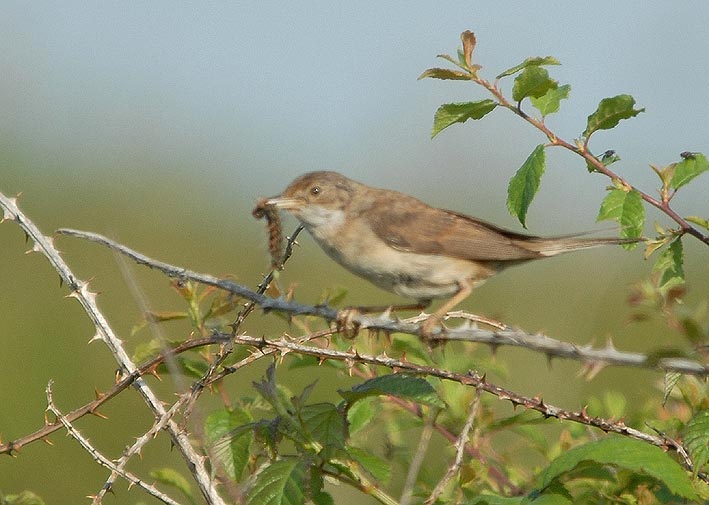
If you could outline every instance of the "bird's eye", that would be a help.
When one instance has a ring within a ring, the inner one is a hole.
[[[316,196],[320,194],[321,190],[322,189],[318,186],[313,186],[310,190],[311,195]]]

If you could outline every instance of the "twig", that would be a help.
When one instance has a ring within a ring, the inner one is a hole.
[[[121,468],[94,448],[91,444],[71,423],[56,406],[53,400],[52,387],[52,381],[50,381],[45,389],[47,400],[47,412],[51,412],[56,418],[58,422],[65,427],[70,436],[76,440],[92,457],[96,462],[108,469],[124,478],[131,485],[135,485],[146,491],[147,493],[166,504],[173,505],[180,505],[179,503],[150,484],[145,482],[131,473]],[[97,501],[94,497],[94,503],[101,503]]]
[[[400,505],[410,505],[413,495],[416,482],[427,451],[434,428],[435,420],[438,413],[438,408],[430,412],[428,417],[425,422],[420,436],[418,446],[409,466],[400,501]]]
[[[184,402],[178,400],[158,419],[154,422],[152,427],[145,433],[137,438],[135,442],[128,448],[124,451],[122,455],[111,469],[111,474],[107,479],[97,495],[93,497],[92,505],[100,505],[104,496],[111,490],[113,485],[119,476],[123,476],[124,469],[126,465],[133,456],[139,454],[145,445],[156,437],[159,432],[164,429],[168,422],[170,422],[175,414],[182,406]]]
[[[456,441],[455,445],[456,451],[455,459],[448,469],[446,473],[438,483],[429,497],[424,503],[424,505],[433,505],[443,492],[448,483],[455,475],[459,470],[462,464],[463,457],[469,434],[475,420],[480,402],[481,390],[477,387],[470,409],[469,414],[459,436]]]
[[[141,365],[135,373],[123,377],[109,390],[105,392],[96,392],[96,399],[66,414],[64,418],[72,422],[88,414],[98,415],[98,408],[132,385],[136,378],[151,372],[170,355],[176,355],[189,350],[208,345],[224,343],[224,337],[217,335],[205,338],[189,340],[169,350],[164,351],[159,355]],[[36,441],[44,439],[62,427],[60,423],[46,423],[43,427],[30,434],[4,444],[0,444],[0,454],[11,454]]]
[[[527,114],[516,104],[509,102],[497,85],[497,81],[492,83],[472,73],[469,77],[471,81],[487,89],[497,100],[499,104],[524,120],[543,133],[549,140],[551,145],[561,147],[580,156],[599,172],[612,180],[617,181],[629,190],[635,190],[645,202],[656,208],[680,225],[682,232],[690,234],[705,244],[709,246],[709,235],[704,234],[698,229],[694,227],[669,206],[668,201],[661,201],[633,185],[621,176],[606,166],[587,149],[588,138],[584,144],[579,145],[563,140],[547,127],[545,123]]]
[[[0,205],[4,210],[4,219],[10,219],[17,223],[33,241],[32,251],[40,252],[46,257],[70,290],[69,296],[77,299],[94,326],[96,333],[91,340],[100,340],[105,343],[118,363],[122,374],[133,375],[137,369],[125,350],[121,342],[96,304],[96,293],[90,292],[88,283],[77,278],[55,249],[52,239],[42,234],[35,224],[24,215],[17,206],[16,198],[9,198],[0,192]],[[182,432],[174,421],[170,421],[165,428],[187,464],[202,493],[210,505],[222,505],[224,502],[217,491],[204,464],[204,458],[194,450],[186,433]],[[161,417],[166,411],[157,395],[153,392],[141,377],[137,376],[132,384],[139,392],[154,415]]]
[[[192,410],[199,396],[207,384],[214,382],[209,379],[214,376],[217,370],[221,366],[231,353],[233,348],[233,342],[226,341],[221,350],[210,364],[207,370],[200,379],[193,383],[185,409],[185,418],[189,418]],[[287,239],[287,243],[285,251],[277,266],[281,270],[292,254],[293,246],[299,233],[303,230],[303,226],[299,225],[293,233]],[[235,321],[232,325],[232,334],[236,334],[246,318],[254,309],[256,305],[253,301],[249,301],[242,309],[239,313]],[[276,269],[274,268],[264,278],[257,288],[256,294],[263,295],[269,287],[275,276]]]
[[[554,339],[542,334],[532,334],[513,328],[490,330],[481,329],[466,319],[460,327],[434,331],[430,338],[434,341],[457,340],[487,344],[493,347],[506,346],[521,347],[553,357],[577,360],[598,367],[609,365],[648,368],[666,372],[671,371],[704,377],[709,376],[709,365],[683,358],[668,358],[652,359],[642,353],[622,352],[617,350],[609,343],[604,349],[594,349],[590,346],[582,346]],[[307,305],[280,298],[271,298],[232,281],[192,271],[156,260],[96,233],[61,228],[57,233],[77,237],[101,244],[131,258],[140,264],[159,270],[169,276],[213,286],[249,300],[263,309],[285,312],[294,315],[314,315],[330,321],[337,321],[338,311],[326,305]],[[384,316],[355,315],[351,320],[362,329],[378,330],[389,333],[398,332],[421,336],[421,325]]]

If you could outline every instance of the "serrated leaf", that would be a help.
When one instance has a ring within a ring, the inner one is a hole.
[[[471,75],[461,71],[449,69],[439,68],[430,68],[423,72],[416,80],[421,80],[425,78],[431,78],[445,80],[469,80]]]
[[[653,268],[654,271],[661,272],[661,277],[658,284],[660,288],[682,284],[684,281],[683,258],[683,248],[681,240],[678,236],[670,244],[657,259]]]
[[[628,94],[607,98],[601,100],[596,111],[587,117],[587,129],[583,132],[583,136],[587,138],[596,131],[614,128],[622,120],[634,117],[645,110],[644,108],[640,109],[635,109],[635,99]]]
[[[270,464],[261,472],[257,475],[254,483],[247,495],[247,504],[252,505],[299,505],[305,502],[305,464],[300,458],[286,458]]]
[[[622,189],[612,189],[606,196],[601,205],[597,219],[597,221],[606,220],[616,220],[621,226],[621,236],[625,238],[637,238],[641,236],[645,221],[645,214],[641,196],[636,190],[626,191]],[[636,244],[625,244],[624,247],[630,249],[636,246]]]
[[[682,377],[682,374],[678,372],[667,372],[664,377],[664,387],[662,404],[665,405],[666,402],[680,378]]]
[[[254,438],[253,429],[247,428],[235,433],[236,428],[247,425],[253,421],[251,415],[245,410],[238,408],[232,409],[221,409],[210,414],[205,421],[204,430],[208,444],[215,444],[214,456],[230,478],[236,481],[240,479],[244,469],[249,461],[251,444]]]
[[[517,103],[528,97],[541,97],[550,90],[558,87],[558,82],[550,78],[547,70],[539,66],[528,66],[515,78],[512,92],[513,98]]]
[[[539,188],[540,182],[545,169],[545,152],[544,145],[541,144],[537,146],[510,181],[508,186],[507,207],[511,214],[517,217],[522,225],[526,228],[526,217],[528,209]]]
[[[339,394],[349,403],[353,403],[361,399],[373,396],[386,395],[390,395],[409,400],[426,405],[445,408],[445,403],[437,394],[434,388],[425,379],[417,377],[413,377],[402,374],[391,374],[373,378],[353,387],[350,391],[338,390]]]
[[[499,79],[508,76],[512,75],[526,68],[531,66],[554,65],[560,65],[560,62],[555,58],[551,56],[545,57],[531,57],[526,59],[521,63],[515,66],[510,68],[499,74],[496,78]]]
[[[570,449],[554,460],[544,471],[539,478],[537,485],[539,489],[544,489],[562,476],[574,471],[580,464],[587,462],[627,469],[636,473],[649,476],[662,483],[674,494],[689,499],[696,499],[696,494],[687,474],[680,465],[659,448],[637,440],[618,437],[609,437]]]
[[[709,162],[703,153],[691,153],[675,165],[674,174],[671,180],[671,185],[674,189],[678,189],[686,184],[699,175],[709,170]]]
[[[192,498],[192,492],[190,484],[184,476],[172,468],[162,468],[150,472],[150,476],[157,481],[179,490],[187,497]]]
[[[346,429],[344,415],[334,404],[328,403],[318,403],[305,406],[301,409],[299,413],[305,429],[309,433],[310,437],[320,443],[324,448],[325,453],[324,457],[328,458],[333,451],[343,448],[345,443]]]
[[[354,461],[355,461],[378,481],[385,484],[390,478],[392,467],[391,462],[380,457],[358,448],[349,446],[351,447],[347,447],[347,452]]]
[[[456,123],[462,123],[470,119],[480,119],[493,110],[498,104],[489,98],[481,101],[471,102],[443,104],[438,109],[435,114],[431,137],[433,138],[444,129]]]
[[[696,477],[698,472],[709,462],[709,410],[704,410],[700,411],[689,420],[683,430],[683,439],[686,446],[693,461],[694,469],[694,476]]]
[[[569,84],[550,89],[543,95],[538,97],[531,97],[530,100],[533,106],[539,110],[543,117],[558,111],[560,107],[560,103],[562,99],[567,99],[571,88]]]

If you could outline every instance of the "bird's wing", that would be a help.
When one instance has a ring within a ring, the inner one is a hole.
[[[446,255],[468,260],[487,261],[517,261],[538,258],[542,256],[539,252],[524,248],[518,243],[531,238],[524,235],[514,233],[459,213],[431,207],[411,196],[404,201],[396,200],[381,202],[365,211],[374,233],[390,246],[398,250],[430,254]]]

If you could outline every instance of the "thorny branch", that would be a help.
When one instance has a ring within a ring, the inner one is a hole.
[[[578,411],[570,411],[547,403],[540,397],[528,397],[489,382],[486,377],[473,370],[463,373],[417,364],[401,359],[391,358],[385,355],[375,356],[361,354],[356,351],[343,351],[320,348],[292,342],[285,338],[271,340],[243,335],[234,336],[235,342],[245,345],[251,345],[261,349],[277,348],[279,353],[283,355],[292,352],[303,355],[309,355],[321,360],[335,360],[344,362],[352,366],[356,364],[362,364],[386,367],[396,372],[437,378],[455,382],[465,386],[474,387],[495,396],[499,399],[508,401],[513,405],[540,412],[544,417],[575,422],[597,428],[605,432],[615,433],[637,439],[664,449],[670,449],[679,454],[685,467],[689,470],[693,471],[693,464],[687,455],[686,448],[678,441],[666,436],[652,435],[628,426],[621,420],[616,421],[594,416],[589,416],[585,409]],[[709,483],[709,476],[700,472],[698,477]]]
[[[265,310],[280,310],[294,315],[305,314],[318,316],[330,321],[337,320],[338,311],[325,305],[311,306],[265,296],[265,288],[272,280],[271,274],[265,278],[256,292],[233,282],[194,272],[157,261],[98,234],[64,229],[57,232],[98,242],[131,258],[140,263],[182,280],[191,280],[220,288],[249,300],[234,325],[234,332],[230,334],[215,334],[209,337],[186,342],[138,368],[126,368],[123,377],[108,393],[101,395],[93,402],[62,417],[69,423],[85,414],[95,412],[100,405],[131,385],[142,381],[141,376],[151,371],[168,353],[172,356],[201,345],[233,343],[253,346],[258,350],[242,361],[250,362],[263,356],[292,352],[314,356],[321,360],[333,359],[352,364],[368,364],[388,367],[394,371],[433,376],[471,386],[526,408],[539,411],[545,416],[582,423],[606,431],[616,432],[676,451],[684,460],[685,467],[692,469],[692,463],[681,443],[666,436],[653,436],[627,426],[621,421],[614,421],[588,416],[584,410],[577,412],[567,411],[544,403],[542,399],[525,397],[490,383],[473,371],[464,374],[418,365],[384,356],[369,356],[304,345],[305,341],[336,331],[329,330],[305,336],[297,342],[285,339],[269,340],[235,334],[245,316],[258,306]],[[598,366],[611,364],[672,370],[703,376],[708,374],[707,366],[690,360],[678,359],[665,359],[653,365],[641,354],[620,352],[610,347],[600,350],[560,342],[542,335],[531,335],[521,331],[504,327],[489,331],[465,323],[460,327],[437,333],[433,338],[440,340],[461,340],[485,343],[492,346],[516,345],[557,357],[566,357]],[[359,316],[354,320],[364,328],[388,332],[420,333],[415,317],[407,322],[393,319],[386,313],[378,317]],[[0,453],[16,450],[31,441],[41,439],[62,426],[60,422],[50,423],[34,434],[9,444],[0,445]],[[155,433],[164,425],[176,426],[171,414],[189,402],[188,392],[167,411],[160,415],[154,426],[146,435]],[[203,378],[202,388],[217,381],[239,368],[239,364],[218,370],[216,366]],[[11,218],[22,224],[15,209],[19,212],[13,200],[4,198],[0,193],[0,203],[5,209],[5,218]],[[465,445],[462,432],[456,443],[457,455]],[[88,290],[86,284],[76,284],[75,290]],[[288,244],[291,248],[299,230],[295,231]],[[116,465],[114,472],[123,475],[122,466]],[[706,481],[709,477],[700,473],[699,477]],[[35,239],[35,250],[42,248]],[[57,260],[49,254],[52,264]],[[474,413],[468,418],[471,423]],[[469,315],[457,314],[464,318]]]
[[[508,346],[521,347],[553,357],[577,360],[597,368],[609,365],[640,367],[700,376],[709,376],[709,366],[699,362],[683,358],[670,358],[652,359],[640,353],[622,352],[615,349],[610,343],[603,349],[595,349],[590,345],[582,346],[554,339],[542,334],[531,334],[519,329],[509,328],[489,330],[480,328],[466,320],[460,327],[434,331],[430,338],[433,342],[455,340],[482,343],[493,347]],[[192,271],[153,259],[128,247],[99,234],[71,229],[59,229],[57,233],[76,237],[99,243],[131,258],[138,263],[161,271],[170,277],[197,282],[216,287],[251,301],[266,311],[274,310],[296,315],[314,315],[330,321],[338,320],[338,310],[326,305],[311,306],[280,298],[271,298],[232,281]],[[421,329],[417,319],[405,320],[394,319],[386,312],[379,316],[357,315],[351,319],[361,328],[388,333],[399,332],[421,336]]]
[[[485,88],[495,97],[499,105],[507,109],[527,122],[546,136],[552,146],[559,146],[580,156],[598,172],[613,180],[618,182],[629,190],[635,190],[645,202],[661,211],[680,226],[682,232],[693,236],[705,244],[709,246],[709,237],[691,224],[670,207],[669,202],[656,198],[632,184],[607,166],[595,156],[591,152],[588,148],[588,139],[583,143],[574,143],[564,140],[553,132],[544,122],[524,112],[519,105],[509,101],[499,87],[499,79],[493,83],[478,76],[477,69],[471,69],[469,76],[471,81]]]
[[[463,461],[463,457],[470,430],[472,429],[478,410],[480,403],[480,390],[478,387],[470,407],[468,416],[459,436],[455,442],[456,454],[453,462],[424,503],[424,505],[433,505],[442,494],[446,486],[459,470]]]
[[[46,257],[70,290],[70,296],[77,299],[94,325],[96,333],[92,340],[100,340],[105,343],[120,366],[121,373],[130,376],[138,370],[125,350],[121,342],[96,304],[96,294],[89,290],[88,283],[77,278],[61,257],[53,244],[53,239],[44,235],[30,219],[17,207],[16,198],[9,198],[0,192],[0,207],[4,209],[3,220],[15,221],[33,242],[32,251],[40,252]],[[165,428],[187,464],[204,497],[213,505],[224,504],[211,479],[206,467],[204,458],[198,454],[192,446],[188,436],[174,421],[170,420]],[[166,412],[162,402],[140,376],[136,376],[132,384],[141,395],[148,406],[155,416],[162,417]]]
[[[131,473],[127,471],[106,457],[100,452],[78,431],[61,411],[56,406],[53,399],[52,386],[51,380],[46,387],[47,407],[46,411],[51,413],[55,416],[56,420],[55,424],[63,426],[67,431],[69,435],[73,438],[91,455],[93,459],[101,465],[124,478],[131,485],[135,485],[141,488],[151,495],[164,503],[171,505],[181,505],[152,485],[145,482]],[[93,503],[97,503],[96,498]]]

